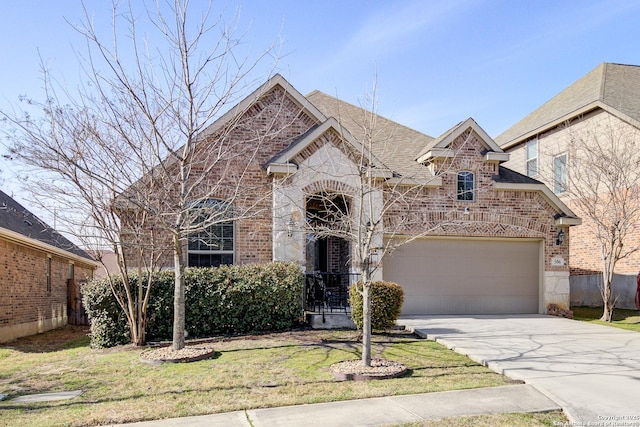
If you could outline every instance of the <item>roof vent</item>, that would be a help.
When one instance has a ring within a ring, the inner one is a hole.
[[[32,222],[27,219],[24,219],[23,222],[29,226],[32,226],[33,224]]]

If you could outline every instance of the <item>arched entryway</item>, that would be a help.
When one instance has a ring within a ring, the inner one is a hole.
[[[321,310],[348,310],[348,288],[358,275],[353,273],[351,267],[351,246],[349,238],[349,232],[351,225],[351,204],[348,197],[339,193],[320,192],[306,197],[305,203],[306,221],[308,230],[306,234],[305,255],[307,278],[306,307],[315,311]]]

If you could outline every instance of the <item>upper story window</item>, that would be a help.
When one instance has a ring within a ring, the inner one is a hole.
[[[565,192],[567,189],[567,154],[561,154],[553,158],[553,183],[554,193],[559,194]]]
[[[538,175],[538,141],[536,137],[526,143],[526,164],[527,176],[534,177]]]
[[[192,267],[216,267],[222,265],[229,265],[234,263],[234,253],[235,229],[233,221],[224,221],[225,214],[228,216],[229,206],[221,200],[211,200],[197,204],[202,211],[196,218],[195,222],[214,222],[202,230],[189,235],[187,245],[188,265]],[[221,215],[217,219],[216,215]]]
[[[475,180],[474,173],[469,171],[463,171],[458,173],[457,178],[457,201],[474,201],[474,194]]]

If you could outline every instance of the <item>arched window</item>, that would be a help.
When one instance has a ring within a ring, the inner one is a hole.
[[[469,171],[460,171],[457,176],[457,201],[474,201],[474,190],[475,184],[474,173]]]
[[[195,203],[191,210],[192,223],[198,229],[198,224],[203,224],[202,228],[189,235],[187,247],[188,257],[188,267],[216,267],[222,265],[229,265],[234,263],[234,221],[224,220],[232,215],[232,207],[224,201],[212,199]]]

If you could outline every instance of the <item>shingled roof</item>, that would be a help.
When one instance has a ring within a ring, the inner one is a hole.
[[[365,132],[373,132],[371,150],[374,156],[382,161],[387,168],[406,177],[431,179],[433,176],[429,170],[415,160],[418,153],[426,146],[434,140],[434,138],[374,113],[375,123],[368,127],[362,123],[368,123],[371,118],[371,113],[361,107],[343,101],[315,89],[305,97],[327,117],[333,117],[339,121],[357,141],[361,142],[365,141]]]
[[[7,194],[0,190],[0,232],[3,229],[13,233],[18,234],[30,240],[34,240],[39,242],[88,260],[95,263],[90,255],[49,226]]]
[[[640,122],[640,66],[609,63],[603,63],[581,78],[497,137],[495,141],[505,150],[553,126],[597,108],[602,108],[625,120],[632,119]]]

